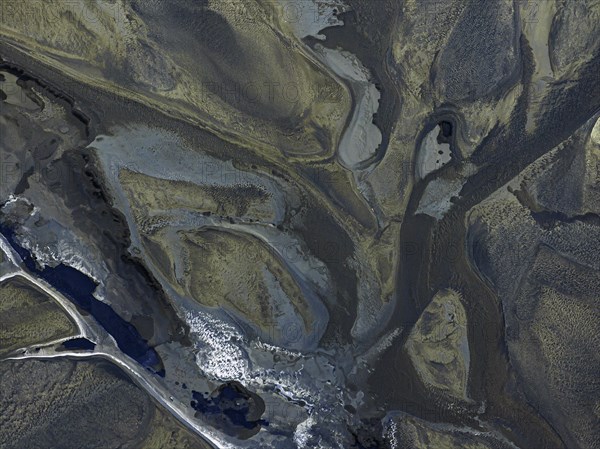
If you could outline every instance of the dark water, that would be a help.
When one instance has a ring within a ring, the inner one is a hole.
[[[115,339],[120,350],[145,367],[164,377],[164,370],[159,368],[162,363],[156,351],[148,345],[147,341],[142,338],[135,327],[123,319],[108,305],[96,299],[93,294],[97,286],[95,282],[87,276],[74,268],[61,264],[55,267],[46,267],[39,269],[34,259],[28,250],[19,245],[16,240],[14,230],[0,223],[0,231],[19,255],[28,270],[43,279],[79,307],[92,315],[101,326]]]
[[[94,350],[96,345],[92,342],[84,338],[76,338],[63,342],[62,346],[66,349],[83,350]]]
[[[446,120],[442,120],[438,124],[440,131],[437,137],[437,144],[446,143],[453,145],[453,137],[454,133],[453,130],[453,126],[451,122]]]
[[[223,416],[228,419],[231,429],[235,434],[235,428],[240,428],[249,430],[260,429],[261,426],[267,426],[268,422],[260,418],[264,410],[264,404],[260,398],[247,390],[240,384],[236,382],[231,382],[220,386],[216,393],[211,396],[207,397],[202,393],[192,390],[192,397],[191,406],[198,412],[204,415],[210,415]],[[225,426],[225,432],[228,426]]]

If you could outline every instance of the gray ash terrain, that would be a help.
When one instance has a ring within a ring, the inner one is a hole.
[[[592,449],[600,447],[600,82],[600,0],[79,0],[0,2],[0,448],[120,448],[517,449]]]

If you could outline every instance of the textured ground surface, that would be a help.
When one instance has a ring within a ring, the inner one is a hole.
[[[74,324],[63,309],[50,298],[37,290],[26,282],[18,280],[8,280],[0,283],[0,321],[2,325],[0,329],[0,353],[7,353],[20,348],[68,337],[74,334],[76,330]]]
[[[600,0],[147,0],[4,1],[0,8],[0,277],[27,275],[29,284],[0,281],[0,398],[2,447],[170,447],[371,449],[434,448],[586,449],[599,447],[600,395],[598,346],[600,282]],[[85,338],[65,347],[60,340],[76,333]]]
[[[0,439],[3,448],[46,448],[50,447],[71,448],[135,448],[154,449],[172,447],[191,449],[208,448],[175,420],[157,407],[143,391],[138,388],[118,369],[106,362],[84,362],[62,359],[50,361],[27,361],[5,362],[0,366],[0,400],[2,404]]]

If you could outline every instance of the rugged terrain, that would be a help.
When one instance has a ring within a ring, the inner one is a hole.
[[[600,1],[596,0],[176,0],[77,0],[0,2],[0,372],[0,446],[8,447],[431,448],[588,449],[599,445],[600,389],[598,382],[600,189]]]

